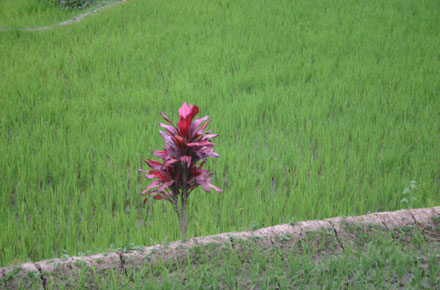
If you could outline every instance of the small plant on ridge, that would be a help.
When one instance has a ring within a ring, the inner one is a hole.
[[[411,179],[409,186],[410,187],[405,188],[402,193],[402,198],[400,202],[403,206],[404,208],[408,208],[408,209],[413,207],[413,201],[414,203],[417,199],[414,194],[414,191],[418,190],[418,188],[416,184],[416,181],[412,180]]]
[[[176,127],[164,113],[161,113],[162,117],[171,125],[160,123],[160,126],[165,129],[165,132],[159,131],[165,142],[164,151],[152,151],[157,158],[162,159],[162,162],[154,160],[144,160],[151,169],[150,171],[140,169],[140,171],[146,173],[145,178],[155,180],[141,193],[145,196],[144,205],[150,196],[158,200],[165,200],[171,203],[178,218],[183,239],[186,239],[186,214],[189,195],[196,188],[200,186],[208,193],[211,187],[218,192],[222,192],[222,190],[210,183],[212,174],[206,169],[202,169],[208,157],[216,158],[220,156],[214,152],[213,145],[211,139],[217,137],[217,134],[211,134],[212,130],[204,131],[209,123],[209,116],[193,120],[193,118],[199,113],[199,109],[196,105],[190,104],[189,106],[186,102],[179,108],[179,121]],[[200,165],[197,164],[201,161]]]

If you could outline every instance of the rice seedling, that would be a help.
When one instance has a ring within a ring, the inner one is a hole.
[[[303,220],[397,209],[403,207],[401,193],[411,180],[417,180],[417,197],[411,207],[428,207],[440,204],[439,155],[440,109],[439,1],[284,1],[184,1],[130,0],[71,25],[40,32],[8,31],[0,33],[0,194],[0,266],[16,264],[27,259],[35,260],[119,248],[129,244],[147,245],[180,239],[179,226],[172,209],[161,203],[143,203],[139,195],[144,186],[142,175],[138,173],[142,158],[163,144],[156,125],[158,111],[170,115],[185,101],[198,104],[212,120],[211,129],[222,136],[216,143],[216,151],[223,157],[205,166],[214,173],[212,182],[225,191],[219,195],[201,194],[189,204],[187,236],[191,237],[245,229],[252,223],[264,226]],[[7,17],[11,1],[1,1],[1,26],[42,25],[65,17],[65,12],[48,8],[40,1],[31,2],[40,8],[35,22],[31,13],[24,8],[15,14],[23,17]],[[225,279],[234,275],[232,269]]]

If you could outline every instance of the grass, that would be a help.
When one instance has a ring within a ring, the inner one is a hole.
[[[75,9],[69,8],[61,9],[57,2],[59,0],[0,0],[0,29],[16,29],[34,27],[50,25],[71,18],[95,7],[106,3],[116,1],[114,0],[99,0],[91,7],[86,7],[82,9]]]
[[[0,44],[0,205],[0,265],[17,264],[27,259],[38,260],[89,251],[96,252],[131,244],[154,244],[181,238],[177,220],[168,203],[154,202],[143,207],[140,193],[148,183],[138,173],[143,158],[152,158],[151,150],[161,149],[162,141],[158,132],[161,110],[175,120],[178,108],[185,100],[199,105],[202,115],[209,114],[212,120],[210,128],[221,135],[215,141],[220,158],[209,162],[208,166],[215,174],[214,184],[225,190],[223,194],[207,194],[199,190],[189,198],[188,237],[247,229],[254,224],[265,226],[297,220],[316,219],[341,215],[354,215],[401,208],[402,192],[412,179],[418,181],[413,208],[440,205],[439,165],[440,103],[439,2],[433,1],[239,1],[153,1],[130,0],[75,24],[44,32],[1,31]],[[52,12],[42,12],[38,24],[48,23]],[[14,21],[2,19],[4,26]]]
[[[379,228],[360,227],[353,230],[357,232],[356,246],[345,247],[343,253],[335,255],[330,245],[321,241],[332,241],[338,243],[331,233],[311,233],[295,243],[282,242],[280,246],[263,249],[252,242],[242,242],[239,247],[198,247],[189,252],[185,258],[166,262],[157,260],[140,267],[134,267],[127,264],[124,268],[101,271],[91,268],[79,266],[78,271],[74,273],[59,272],[46,276],[47,289],[214,289],[281,289],[304,288],[358,289],[381,288],[435,289],[440,286],[440,245],[435,238],[427,242],[419,230],[412,229],[401,234],[397,231],[391,234]],[[17,285],[7,284],[3,285],[20,289],[29,289],[29,284],[38,289],[42,283],[38,276],[22,280]],[[359,235],[359,231],[368,231],[373,234],[366,236]]]

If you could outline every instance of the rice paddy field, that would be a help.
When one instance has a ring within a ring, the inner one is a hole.
[[[46,25],[50,25],[70,18],[90,9],[92,5],[87,5],[86,0],[68,0],[65,2],[76,2],[85,4],[82,10],[76,9],[72,9],[68,7],[62,8],[56,4],[60,0],[0,0],[0,29],[14,29],[38,27]],[[94,7],[101,6],[108,3],[117,1],[118,0],[90,0],[91,3],[93,1]]]
[[[440,284],[440,234],[440,215],[422,226],[399,227],[390,233],[380,227],[345,224],[344,229],[358,236],[343,247],[343,253],[337,254],[340,244],[335,237],[333,230],[327,231],[310,232],[292,244],[288,239],[276,239],[272,242],[278,245],[267,248],[259,246],[257,241],[236,241],[232,244],[196,246],[178,259],[155,259],[150,255],[145,255],[146,263],[134,265],[127,256],[126,264],[110,269],[99,269],[82,264],[71,265],[70,270],[66,271],[62,267],[41,279],[40,273],[30,272],[27,278],[14,280],[13,272],[0,282],[8,289],[201,289],[380,289],[437,289]]]
[[[0,26],[10,29],[0,32],[0,246],[0,266],[61,256],[103,251],[128,245],[149,245],[180,239],[178,220],[170,205],[163,201],[144,202],[140,192],[149,184],[137,170],[145,167],[142,158],[153,158],[151,151],[161,149],[163,142],[159,132],[160,112],[177,121],[177,109],[186,101],[199,105],[201,116],[209,115],[212,121],[208,127],[221,135],[213,141],[221,158],[208,161],[207,167],[214,173],[213,182],[225,193],[206,193],[200,188],[191,194],[188,212],[188,236],[192,237],[303,220],[399,209],[403,207],[428,207],[440,204],[440,1],[382,0],[209,1],[201,0],[175,1],[129,0],[71,25],[44,31],[25,32],[19,28],[50,24],[70,17],[80,12],[61,10],[42,1],[18,1],[0,0]],[[416,181],[417,188],[410,187],[410,180]]]

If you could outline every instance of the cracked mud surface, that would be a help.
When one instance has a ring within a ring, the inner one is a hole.
[[[71,275],[85,268],[103,272],[110,270],[118,270],[123,275],[128,276],[127,270],[160,261],[168,264],[178,263],[190,257],[193,261],[199,259],[202,251],[207,252],[208,258],[221,255],[228,251],[246,252],[250,246],[258,247],[259,251],[277,251],[283,258],[283,253],[292,252],[299,254],[304,253],[305,249],[313,249],[314,259],[318,259],[338,255],[343,255],[347,249],[358,248],[373,240],[379,235],[386,235],[404,245],[409,245],[414,242],[415,233],[419,234],[425,242],[429,243],[433,250],[440,250],[440,207],[424,209],[403,210],[392,212],[377,213],[354,217],[339,217],[317,221],[307,221],[299,222],[293,225],[285,224],[251,231],[224,233],[212,236],[194,238],[186,241],[178,241],[163,245],[158,245],[150,247],[138,247],[124,251],[96,254],[91,256],[46,260],[34,263],[27,263],[14,267],[0,268],[0,281],[9,288],[16,288],[18,280],[25,283],[35,277],[40,279],[44,289],[49,281],[55,281],[67,275]]]

